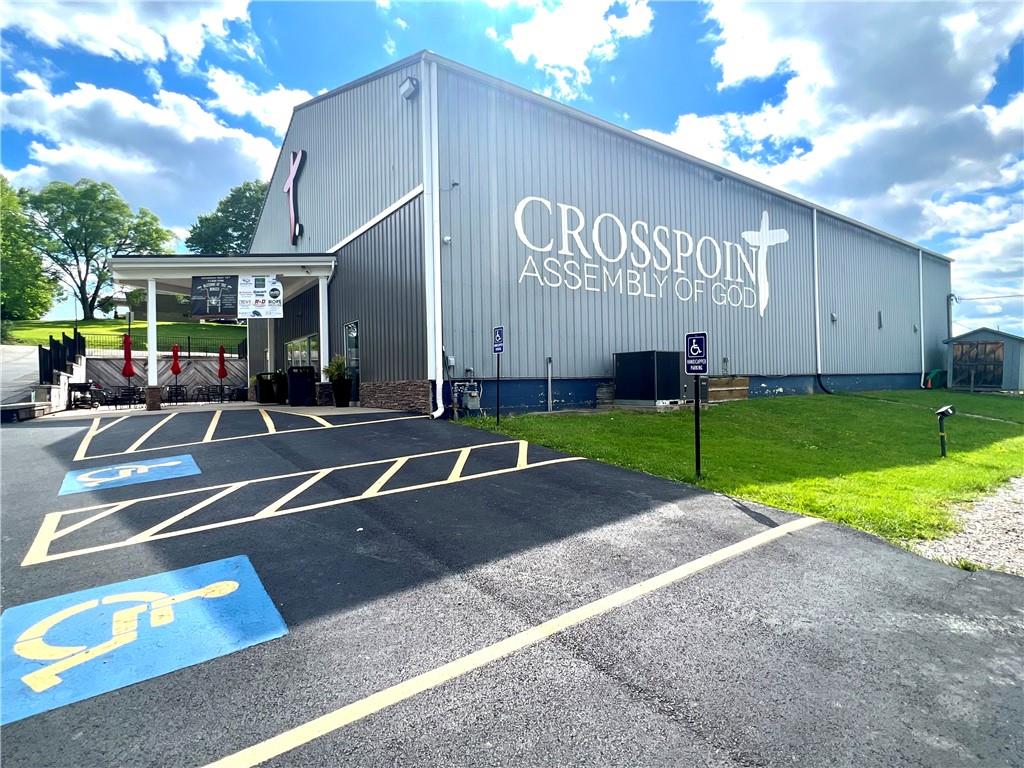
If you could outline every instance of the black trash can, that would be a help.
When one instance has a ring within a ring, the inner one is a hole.
[[[316,404],[315,392],[316,370],[313,366],[292,366],[287,369],[288,402],[289,406],[308,407]]]
[[[257,402],[263,404],[277,402],[276,397],[274,377],[273,373],[266,372],[256,374],[255,378],[256,396]]]
[[[288,403],[288,376],[284,371],[278,370],[272,374],[273,378],[274,394],[274,402],[282,405]]]

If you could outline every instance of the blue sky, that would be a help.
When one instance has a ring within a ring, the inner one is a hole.
[[[84,176],[113,182],[132,205],[148,207],[179,234],[241,180],[268,176],[292,105],[424,47],[954,256],[954,292],[966,298],[1024,293],[1024,42],[1024,11],[1019,4],[855,3],[822,4],[666,3],[631,0],[492,0],[480,3],[360,2],[248,2],[75,4],[0,1],[2,36],[0,165],[13,184],[30,187]],[[965,301],[957,307],[957,329],[983,324],[1024,333],[1024,303],[1018,298]]]

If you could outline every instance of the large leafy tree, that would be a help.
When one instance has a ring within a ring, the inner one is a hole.
[[[5,325],[9,321],[37,319],[48,311],[59,292],[59,285],[47,272],[34,242],[34,232],[23,208],[21,198],[4,176],[0,176],[0,319]]]
[[[81,178],[77,183],[51,182],[37,193],[28,195],[26,199],[26,211],[35,233],[37,250],[49,266],[50,273],[68,287],[81,306],[84,319],[93,319],[97,308],[105,306],[104,295],[112,285],[111,258],[129,254],[161,254],[173,234],[161,226],[155,214],[143,208],[134,213],[112,185]]]
[[[195,223],[190,227],[189,234],[185,241],[186,247],[193,252],[209,254],[238,254],[247,252],[254,235],[268,186],[266,182],[248,181],[232,189],[218,204],[213,212],[200,215]]]

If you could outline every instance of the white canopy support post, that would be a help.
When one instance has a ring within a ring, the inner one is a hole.
[[[330,361],[329,314],[328,293],[328,278],[321,275],[318,279],[319,297],[319,353],[320,381],[327,382],[327,378],[323,371],[324,366],[328,365]]]
[[[147,280],[147,384],[151,387],[158,387],[157,338],[157,304],[156,281],[153,277]]]

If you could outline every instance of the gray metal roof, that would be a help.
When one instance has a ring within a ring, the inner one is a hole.
[[[964,333],[944,340],[944,343],[950,343],[965,339],[979,333],[988,333],[1000,336],[1019,342],[1024,342],[1024,337],[994,329],[986,327],[980,327]]]
[[[296,111],[339,94],[420,60],[431,61],[458,73],[484,82],[496,88],[510,92],[520,97],[568,115],[629,140],[673,156],[678,157],[722,175],[807,207],[880,236],[920,251],[924,254],[948,262],[953,261],[950,257],[866,224],[808,200],[749,178],[723,167],[628,130],[578,109],[571,107],[427,50],[422,50],[348,83],[319,95],[294,107]]]

